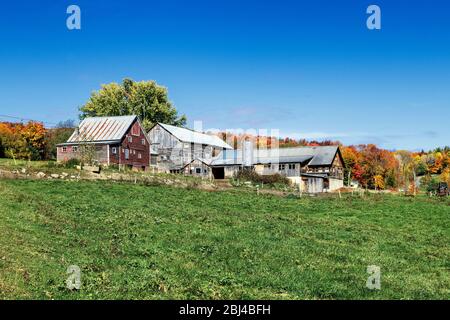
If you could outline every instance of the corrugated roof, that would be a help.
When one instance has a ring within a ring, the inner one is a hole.
[[[120,141],[137,117],[133,115],[134,116],[122,116],[100,117],[93,117],[84,119],[80,124],[77,130],[75,130],[71,137],[68,139],[67,143],[86,142],[111,141]]]
[[[285,163],[301,163],[308,162],[307,165],[331,165],[338,148],[337,146],[320,146],[316,147],[300,147],[288,148],[266,149],[253,149],[253,164]],[[212,160],[211,165],[215,166],[226,165],[241,165],[243,162],[242,150],[225,150]]]
[[[209,145],[221,148],[229,149],[233,149],[233,148],[217,136],[194,131],[189,129],[174,126],[161,123],[158,124],[178,139],[183,142],[199,144]]]

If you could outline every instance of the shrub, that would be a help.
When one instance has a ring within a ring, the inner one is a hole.
[[[48,161],[47,164],[47,168],[55,168],[57,166],[55,161]]]
[[[65,162],[64,163],[64,167],[67,168],[73,168],[78,165],[80,165],[80,160],[75,158],[71,158],[73,159],[70,159]]]
[[[434,192],[438,190],[439,182],[440,182],[437,176],[427,176],[422,179],[422,180],[423,185],[426,187],[426,191],[429,192]]]
[[[247,169],[245,169],[240,171],[235,174],[235,179],[237,179],[245,181],[250,181],[255,183],[270,184],[268,185],[283,184],[288,185],[289,183],[289,179],[279,174],[267,175],[260,175],[253,170]]]

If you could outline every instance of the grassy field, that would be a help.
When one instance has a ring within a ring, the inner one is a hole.
[[[411,198],[385,195],[371,195],[364,199],[348,195],[341,199],[336,197],[314,198],[280,197],[229,191],[213,192],[157,186],[143,186],[109,182],[28,180],[0,180],[0,299],[26,298],[37,299],[179,299],[183,298],[226,299],[384,299],[448,299],[450,295],[450,199]],[[82,270],[80,291],[70,291],[65,286],[68,265],[78,265]],[[381,290],[368,290],[366,286],[368,264],[381,267]]]

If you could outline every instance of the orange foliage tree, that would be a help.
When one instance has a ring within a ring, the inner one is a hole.
[[[24,159],[35,160],[42,159],[45,146],[45,138],[46,130],[42,123],[32,122],[31,121],[26,124],[16,123],[8,123],[6,122],[0,123],[0,157],[7,157],[15,159]]]

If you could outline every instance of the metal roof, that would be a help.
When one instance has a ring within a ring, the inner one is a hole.
[[[308,165],[331,165],[338,148],[337,146],[320,146],[316,147],[300,147],[288,148],[266,149],[253,149],[253,164],[285,163],[304,163]],[[243,162],[242,150],[225,150],[212,160],[211,165],[215,166],[230,165],[241,165]]]
[[[209,145],[221,148],[229,149],[233,149],[233,148],[217,136],[203,133],[184,128],[174,126],[161,123],[157,123],[162,127],[174,136],[179,140],[183,142],[199,144]]]
[[[310,147],[314,153],[314,157],[308,165],[310,166],[331,165],[339,148],[338,146],[320,146],[318,147]]]
[[[121,141],[124,136],[137,117],[133,115],[131,116],[122,116],[100,117],[93,117],[84,119],[68,140],[67,143],[88,142],[104,142],[102,141],[114,142]]]

